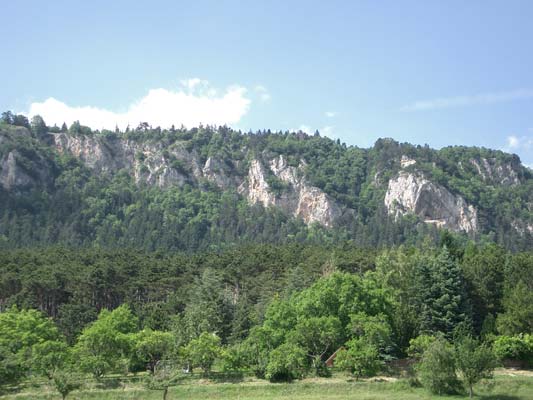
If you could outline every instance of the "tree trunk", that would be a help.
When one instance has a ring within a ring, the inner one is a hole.
[[[165,387],[163,391],[163,400],[167,400],[168,388],[169,387]]]
[[[472,384],[470,384],[469,387],[469,397],[472,398],[473,396],[473,391]]]

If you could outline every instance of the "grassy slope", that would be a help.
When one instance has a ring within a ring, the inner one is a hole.
[[[464,396],[433,396],[423,389],[410,387],[406,381],[388,382],[355,382],[344,379],[332,378],[334,379],[308,379],[290,384],[272,384],[262,381],[251,381],[238,384],[226,383],[207,383],[185,384],[170,388],[168,399],[207,400],[237,399],[242,400],[279,400],[283,399],[306,400],[317,400],[321,399],[334,400],[340,399],[375,400],[390,399],[403,400],[426,399],[457,399],[468,398]],[[490,400],[533,400],[533,376],[515,376],[498,374],[494,380],[481,383],[475,386],[475,398]],[[67,398],[72,399],[101,399],[105,400],[126,399],[162,399],[162,391],[149,391],[139,384],[129,384],[124,388],[106,389],[89,389],[74,392]],[[25,390],[21,393],[9,395],[2,398],[9,399],[60,399],[60,396],[51,388],[42,387]]]

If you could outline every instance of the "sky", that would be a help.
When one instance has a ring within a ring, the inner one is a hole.
[[[533,2],[508,0],[432,1],[329,1],[299,0],[231,1],[123,1],[119,0],[63,1],[17,1],[3,1],[0,35],[3,39],[0,60],[0,110],[43,116],[48,125],[77,120],[96,129],[133,126],[144,120],[155,126],[225,124],[244,131],[262,129],[315,131],[350,144],[369,148],[380,136],[438,148],[449,145],[473,145],[505,150],[519,155],[524,164],[533,166]]]

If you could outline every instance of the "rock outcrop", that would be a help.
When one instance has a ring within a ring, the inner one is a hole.
[[[456,196],[443,186],[431,182],[420,175],[401,171],[396,178],[390,179],[384,202],[389,214],[398,218],[409,213],[419,216],[424,222],[434,224],[440,227],[456,231],[461,231],[472,233],[478,230],[477,212],[475,208],[467,203],[461,196]]]
[[[518,174],[512,164],[499,164],[493,159],[489,160],[486,158],[481,158],[479,161],[473,158],[469,161],[475,168],[485,182],[494,184],[507,186],[518,185],[520,182]]]
[[[293,215],[301,218],[308,224],[317,222],[327,227],[332,226],[336,218],[340,217],[342,213],[341,209],[333,199],[317,187],[309,185],[304,178],[300,170],[304,165],[299,167],[289,166],[284,157],[280,156],[270,161],[268,171],[258,159],[251,160],[248,176],[247,183],[240,185],[240,192],[246,195],[251,203],[259,203],[265,206],[278,206]],[[275,193],[267,182],[267,173],[271,173],[286,186],[279,193]]]

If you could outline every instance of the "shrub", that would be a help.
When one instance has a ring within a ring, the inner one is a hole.
[[[270,352],[269,361],[266,367],[265,377],[271,381],[290,381],[294,379],[301,378],[304,374],[306,367],[306,352],[300,347],[291,343],[285,343]]]
[[[457,393],[460,387],[460,383],[457,377],[455,360],[453,347],[445,339],[437,339],[430,345],[424,353],[420,362],[417,366],[418,375],[423,386],[433,393],[438,394],[444,394]]]
[[[351,373],[358,379],[362,377],[374,376],[376,374],[381,370],[383,364],[379,357],[379,351],[377,346],[359,338],[355,338],[347,343],[347,348],[339,350],[336,357],[335,362],[338,367]]]
[[[494,353],[499,360],[511,359],[524,361],[533,366],[533,335],[525,334],[526,335],[510,336],[498,336],[494,341],[493,347]]]

